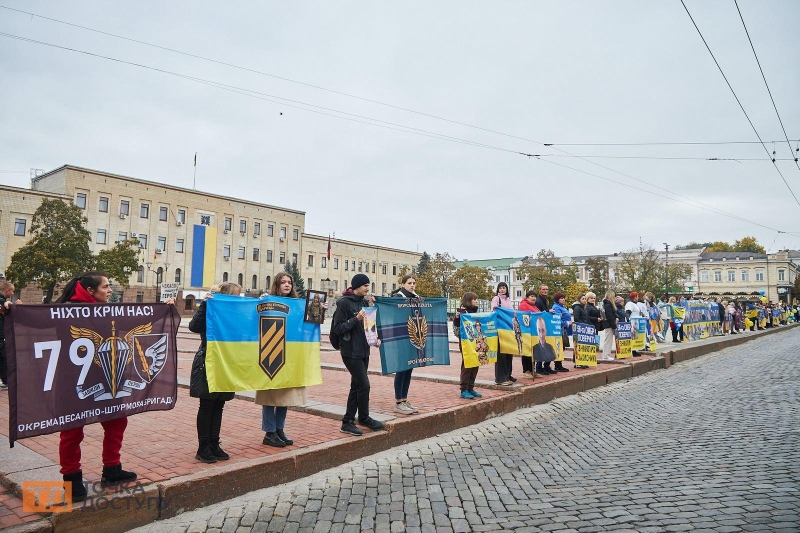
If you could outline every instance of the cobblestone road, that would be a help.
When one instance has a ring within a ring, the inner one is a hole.
[[[394,449],[290,484],[256,492],[140,529],[144,531],[207,532],[281,531],[317,533],[361,531],[557,531],[561,532],[650,531],[800,531],[800,366],[800,331],[795,330],[755,341],[623,383],[619,383],[492,420],[473,427]]]

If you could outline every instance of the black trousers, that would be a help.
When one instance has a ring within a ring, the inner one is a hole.
[[[521,357],[522,361],[522,365],[523,373],[526,372],[532,372],[533,370],[533,364],[532,357],[528,356],[523,356]]]
[[[223,411],[226,400],[199,399],[200,403],[197,416],[197,427],[198,439],[209,439],[216,442],[219,438]]]
[[[353,423],[357,416],[360,421],[365,421],[369,416],[369,402],[370,384],[367,371],[368,370],[369,358],[361,359],[342,357],[344,363],[351,376],[351,382],[349,394],[347,400],[346,411],[342,421],[344,423]]]
[[[7,372],[6,349],[6,344],[5,339],[0,339],[0,380],[2,380],[2,383],[7,384]]]
[[[510,380],[510,377],[512,369],[513,356],[508,354],[498,353],[495,365],[495,379],[496,383],[502,383]]]
[[[671,329],[673,342],[679,342],[679,338],[681,342],[684,340],[684,334],[683,330],[682,325],[679,327],[674,327],[674,325]]]

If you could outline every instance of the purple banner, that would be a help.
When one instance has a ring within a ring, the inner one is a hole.
[[[99,304],[15,305],[5,320],[9,379],[10,441],[60,431],[148,411],[173,409],[177,393],[177,355],[176,336],[181,317],[174,306],[164,304]]]

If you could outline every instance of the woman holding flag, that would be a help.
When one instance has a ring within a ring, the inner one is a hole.
[[[418,412],[418,408],[414,407],[407,399],[413,367],[405,371],[396,373],[394,378],[395,396],[396,405],[394,411],[400,414],[413,414]],[[404,275],[401,280],[401,288],[392,296],[407,298],[418,298],[419,296],[415,293],[416,281],[414,277],[410,275]]]

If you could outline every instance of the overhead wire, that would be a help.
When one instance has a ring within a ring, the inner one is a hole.
[[[790,153],[792,153],[791,143],[786,132],[785,128],[772,94],[759,59],[754,47],[753,43],[746,25],[741,11],[738,4],[738,0],[734,0],[737,10],[741,20],[750,45],[762,76],[764,82],[772,103],[786,140]],[[799,171],[800,169],[800,164],[798,164],[798,158],[794,156],[794,161]]]
[[[702,33],[687,7],[684,0],[680,0],[686,12],[720,72],[746,118],[768,156],[772,162],[774,167],[778,173],[797,204],[800,206],[800,202],[792,189],[789,185],[763,141],[735,91],[730,83]]]
[[[687,145],[716,145],[761,144],[761,141],[712,141],[708,142],[639,142],[617,143],[545,143],[545,146],[656,146]],[[792,140],[792,142],[796,142],[800,140]],[[774,141],[765,141],[768,142],[776,142]]]
[[[421,129],[319,106],[209,80],[95,53],[6,33],[0,31],[0,36],[72,52],[153,71],[180,78],[284,106],[331,117],[402,132],[410,133],[443,140],[535,158],[558,166],[602,179],[614,183],[696,208],[705,210],[775,231],[780,231],[763,224],[724,211],[695,199],[678,194],[667,189],[591,161],[590,163],[640,182],[648,186],[689,201],[683,201],[675,198],[665,197],[661,194],[592,173],[543,159],[537,155],[437,133]],[[583,157],[555,148],[568,156],[588,160]],[[523,140],[543,144],[528,139]],[[308,106],[318,109],[311,109],[302,106]],[[343,116],[332,113],[337,113],[350,116]],[[330,112],[318,111],[322,109]]]

